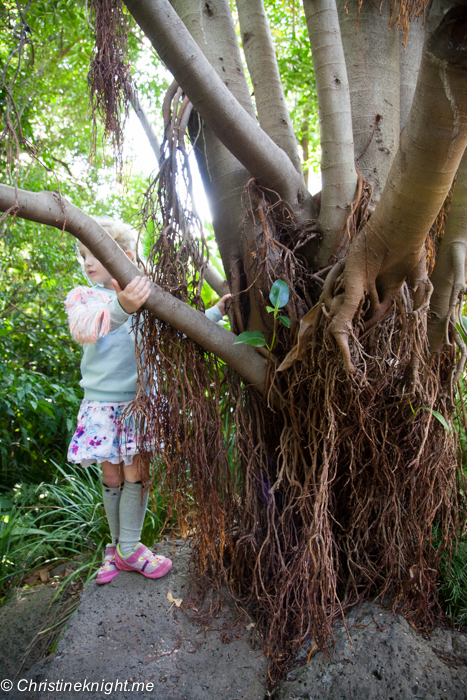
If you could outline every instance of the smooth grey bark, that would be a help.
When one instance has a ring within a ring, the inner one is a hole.
[[[312,218],[313,200],[310,194],[303,190],[302,179],[287,156],[264,132],[243,108],[224,84],[194,41],[183,23],[167,0],[125,0],[126,7],[150,40],[162,60],[188,96],[196,109],[213,132],[228,149],[261,184],[277,191],[293,208],[300,221]]]
[[[373,185],[375,199],[379,200],[398,147],[400,130],[399,32],[394,29],[389,30],[390,6],[388,2],[374,4],[366,0],[361,6],[357,24],[358,7],[356,2],[348,3],[344,0],[336,0],[349,82],[352,116],[352,123],[355,153],[355,163],[365,179]]]
[[[170,3],[211,65],[228,88],[249,115],[255,119],[254,103],[251,98],[243,67],[242,59],[231,11],[228,0],[170,0]]]
[[[204,278],[208,285],[221,297],[230,292],[229,284],[222,276],[212,265],[208,265],[205,270]]]
[[[462,302],[466,287],[467,239],[467,153],[464,153],[458,172],[454,188],[444,235],[440,245],[431,279],[433,286],[428,323],[428,332],[431,351],[435,352],[448,337],[448,326],[456,311]]]
[[[406,46],[404,48],[404,34],[399,31],[400,81],[400,132],[404,129],[411,107],[416,87],[422,54],[425,35],[425,27],[421,18],[410,23]]]
[[[276,144],[286,152],[298,173],[302,174],[302,168],[298,152],[297,142],[287,106],[268,20],[262,0],[236,0],[241,32],[243,48],[254,90],[255,99],[260,125]]]
[[[16,216],[64,230],[75,237],[88,247],[106,269],[115,277],[123,289],[136,276],[141,275],[141,271],[132,263],[113,239],[95,220],[54,192],[43,192],[35,193],[18,189],[5,185],[0,185],[0,211],[12,210]],[[266,363],[251,347],[244,345],[234,345],[236,335],[211,321],[202,313],[192,308],[152,283],[151,295],[143,306],[157,317],[191,338],[223,360],[236,371],[249,383],[261,390],[266,380]]]
[[[312,53],[319,107],[320,135],[322,155],[321,163],[322,181],[321,206],[319,219],[323,237],[317,259],[317,266],[324,266],[335,252],[340,242],[351,204],[354,198],[358,179],[354,163],[354,150],[351,120],[350,98],[346,67],[335,0],[303,0]]]
[[[465,79],[467,62],[462,38],[467,24],[456,3],[425,43],[418,81],[409,119],[400,140],[400,145],[380,200],[375,211],[349,250],[346,261],[344,275],[345,292],[336,299],[337,312],[331,324],[331,330],[342,351],[347,372],[353,371],[348,342],[354,316],[365,293],[369,292],[383,305],[400,290],[401,284],[418,268],[424,249],[425,239],[446,198],[467,146],[467,83]]]

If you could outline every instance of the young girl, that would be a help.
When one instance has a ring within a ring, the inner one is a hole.
[[[104,507],[110,530],[111,543],[106,547],[104,561],[97,575],[97,584],[109,583],[121,570],[136,571],[149,578],[161,578],[173,567],[170,559],[152,553],[140,540],[148,499],[147,481],[149,477],[148,466],[137,452],[137,442],[132,420],[121,421],[126,406],[135,398],[137,374],[132,316],[150,296],[150,282],[144,277],[137,277],[123,290],[87,248],[79,242],[79,248],[87,275],[95,287],[80,286],[70,292],[65,300],[72,337],[84,346],[81,368],[84,397],[78,416],[77,427],[68,450],[68,460],[86,467],[93,463],[99,463],[102,469],[102,491]],[[102,227],[111,235],[130,259],[134,260],[136,255],[136,242],[132,228],[114,220],[95,217]],[[226,296],[205,313],[214,321],[220,320],[225,312]]]

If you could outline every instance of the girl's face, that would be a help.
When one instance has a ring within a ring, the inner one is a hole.
[[[79,243],[79,250],[83,260],[85,271],[90,280],[95,284],[101,284],[108,289],[115,289],[111,282],[112,277],[108,271],[104,267],[94,256],[89,249],[85,247],[82,243]]]

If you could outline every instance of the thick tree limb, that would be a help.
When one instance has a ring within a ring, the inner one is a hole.
[[[251,117],[255,119],[255,109],[246,78],[229,0],[213,0],[206,2],[199,0],[170,0],[170,3],[213,68],[240,104]]]
[[[298,173],[302,175],[302,168],[297,147],[297,142],[286,103],[268,20],[262,0],[237,0],[237,6],[242,38],[243,48],[254,89],[255,101],[260,125],[276,144],[286,152]]]
[[[204,278],[208,285],[221,297],[231,292],[227,280],[223,278],[219,272],[211,265],[207,265],[205,271]]]
[[[344,275],[345,294],[341,297],[342,303],[331,325],[331,330],[343,352],[346,370],[353,371],[348,342],[353,318],[366,291],[377,295],[381,303],[398,292],[403,282],[416,267],[420,259],[427,234],[447,195],[467,145],[467,83],[465,79],[467,63],[463,41],[467,27],[467,17],[464,9],[455,7],[446,15],[425,45],[415,97],[407,124],[401,138],[400,146],[376,211],[349,250]]]
[[[467,237],[467,153],[464,153],[458,172],[452,198],[444,235],[442,239],[431,278],[434,289],[431,299],[428,326],[428,333],[431,351],[435,352],[447,337],[448,325],[456,310],[462,302],[466,287]]]
[[[203,119],[213,132],[228,149],[260,183],[277,191],[294,209],[298,218],[304,220],[311,218],[314,206],[311,195],[303,189],[302,179],[285,153],[267,135],[245,111],[216,73],[189,33],[185,26],[167,0],[124,0],[129,11],[150,40],[164,63],[184,90]]]
[[[351,204],[354,198],[358,179],[354,162],[354,151],[349,88],[345,61],[335,0],[303,0],[313,60],[318,98],[320,126],[322,187],[320,217],[320,225],[324,235],[318,255],[317,266],[324,266],[338,247]]]
[[[244,188],[251,176],[244,166],[237,160],[203,121],[197,113],[193,113],[189,126],[195,154],[210,208],[216,239],[229,285],[231,285],[231,268],[234,263],[242,258],[244,251],[242,238],[238,233],[244,214],[242,203],[242,195]],[[227,2],[209,4],[209,9],[197,0],[171,0],[171,3],[198,45],[205,53],[206,57],[219,76],[250,115],[254,116],[254,110],[246,81],[230,9]]]
[[[36,193],[20,190],[4,185],[0,185],[0,211],[14,210],[16,216],[65,230],[83,243],[115,278],[123,289],[136,276],[141,273],[104,229],[89,216],[54,192],[42,192]],[[151,295],[144,306],[157,317],[191,338],[226,362],[247,381],[262,391],[266,376],[266,365],[263,359],[251,348],[245,345],[234,345],[235,335],[211,321],[202,313],[190,307],[153,283]]]
[[[400,126],[399,48],[399,33],[394,28],[388,32],[391,9],[389,3],[372,3],[367,0],[361,6],[356,3],[348,3],[344,0],[336,0],[349,83],[355,158],[356,165],[363,176],[373,187],[375,200],[379,199],[388,175],[399,144]],[[381,24],[386,31],[381,32]]]
[[[402,33],[398,31],[399,37],[400,71],[400,131],[402,131],[405,127],[412,103],[416,87],[424,41],[425,33],[425,26],[421,18],[410,23],[409,33],[406,46],[403,45],[404,37]]]

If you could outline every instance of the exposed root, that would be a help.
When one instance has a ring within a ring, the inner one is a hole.
[[[315,235],[313,228],[300,229],[284,201],[250,183],[245,194],[246,209],[257,235],[249,248],[255,297],[264,310],[271,284],[279,277],[286,280],[292,292],[286,311],[292,321],[290,329],[278,328],[269,392],[263,398],[243,387],[239,378],[223,371],[216,359],[179,333],[144,313],[141,318],[143,341],[139,358],[141,378],[151,391],[141,392],[136,401],[143,449],[154,454],[155,477],[173,503],[182,533],[193,537],[191,605],[194,614],[206,621],[222,603],[222,591],[225,586],[237,601],[240,613],[254,617],[268,657],[271,684],[279,677],[304,640],[313,639],[322,650],[330,644],[333,622],[350,605],[367,596],[387,597],[417,625],[430,630],[439,615],[436,582],[440,557],[448,551],[459,525],[458,464],[455,439],[431,413],[435,410],[451,421],[454,401],[448,385],[456,350],[451,346],[431,364],[426,337],[426,299],[416,299],[407,284],[384,308],[363,295],[348,333],[347,348],[353,375],[348,374],[332,334],[333,318],[343,298],[343,260],[325,274],[309,274],[300,253],[304,242]],[[165,145],[156,210],[145,210],[154,232],[147,272],[157,283],[201,309],[200,287],[206,258],[202,238],[197,246],[185,232],[198,225],[189,203],[180,202],[174,181],[189,171],[176,129],[168,129],[172,135]],[[235,271],[231,279],[238,305],[237,325],[248,323],[246,295],[237,289]],[[277,366],[293,348],[297,355],[279,372]],[[183,96],[174,90],[173,99],[183,111]]]

